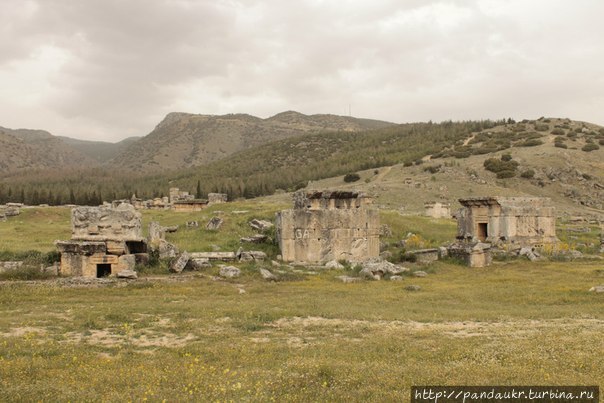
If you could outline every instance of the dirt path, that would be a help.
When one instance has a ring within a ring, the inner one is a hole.
[[[463,146],[467,146],[469,142],[475,138],[476,134],[475,132],[474,134],[473,134],[468,138],[464,140]]]
[[[375,181],[380,181],[390,172],[392,168],[391,166],[389,166],[381,168],[379,174],[376,176]]]

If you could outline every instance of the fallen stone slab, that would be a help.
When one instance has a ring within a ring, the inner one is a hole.
[[[354,283],[361,282],[362,280],[361,278],[357,277],[352,277],[344,275],[340,276],[335,277],[335,278],[340,280],[344,283]]]
[[[209,230],[216,230],[220,229],[220,228],[224,222],[224,220],[222,218],[218,217],[215,216],[210,219],[206,225],[206,229]]]
[[[213,267],[212,266],[208,259],[202,258],[191,258],[187,264],[185,268],[186,269],[196,271],[203,270],[209,268]]]
[[[271,281],[276,281],[277,279],[277,277],[272,273],[268,270],[263,268],[260,268],[260,273],[264,280]]]
[[[254,219],[249,222],[250,226],[255,229],[259,231],[265,231],[275,226],[272,222],[270,222],[265,220],[255,219]]]
[[[417,271],[413,272],[413,274],[415,277],[426,277],[428,274],[424,271]]]
[[[403,279],[403,277],[398,275],[395,275],[390,277],[390,281],[402,281]]]
[[[117,276],[118,278],[129,279],[137,279],[138,277],[137,272],[133,270],[123,270],[119,272],[118,271]]]
[[[595,286],[590,288],[589,292],[602,293],[604,293],[604,285],[598,285],[600,286]]]
[[[434,248],[435,249],[423,249],[407,252],[407,255],[414,256],[417,263],[428,264],[438,260],[439,258],[439,250]]]
[[[185,251],[179,256],[177,260],[172,263],[169,270],[172,272],[177,273],[181,273],[184,269],[189,261],[191,257],[189,253]]]
[[[240,276],[241,275],[241,271],[237,267],[231,266],[224,266],[220,268],[219,274],[221,277],[228,278],[235,278]]]
[[[336,260],[331,260],[325,264],[325,268],[332,269],[343,269],[345,268],[344,265],[343,265]]]
[[[405,288],[405,290],[414,292],[415,291],[420,291],[421,289],[422,288],[418,285],[407,285]]]
[[[196,259],[202,258],[206,259],[210,261],[236,261],[236,256],[235,252],[192,252],[189,257]]]
[[[261,234],[256,234],[249,237],[244,237],[240,238],[240,242],[245,243],[255,243],[259,244],[260,243],[264,243],[268,238],[268,236]]]

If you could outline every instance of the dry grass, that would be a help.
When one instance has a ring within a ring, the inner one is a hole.
[[[34,284],[3,283],[0,290],[0,400],[191,400],[396,401],[407,400],[411,384],[600,384],[604,381],[604,365],[595,352],[604,350],[604,295],[586,292],[590,286],[604,282],[598,264],[533,263],[521,261],[498,263],[490,269],[470,269],[442,262],[428,268],[431,274],[424,278],[407,278],[402,282],[368,282],[345,285],[336,281],[334,270],[293,282],[266,283],[251,274],[235,281],[215,281],[209,276],[190,277],[188,281],[141,280],[122,287],[108,286],[92,288],[62,286],[53,281]],[[423,290],[408,293],[403,286],[417,283]]]

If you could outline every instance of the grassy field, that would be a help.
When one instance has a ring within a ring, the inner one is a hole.
[[[197,401],[223,400],[282,401],[407,401],[411,385],[430,384],[595,384],[604,385],[604,363],[598,353],[604,350],[604,295],[586,292],[591,286],[604,281],[600,264],[529,263],[529,261],[499,262],[489,269],[470,269],[452,264],[440,263],[429,267],[430,276],[423,278],[406,277],[402,282],[368,282],[344,285],[336,280],[337,270],[308,276],[298,281],[263,283],[253,266],[248,266],[238,281],[216,281],[209,272],[181,280],[165,277],[94,287],[71,287],[54,282],[26,283],[13,282],[0,284],[0,401],[110,400]],[[423,287],[419,292],[409,292],[403,288],[410,283]]]
[[[0,282],[0,401],[382,401],[408,401],[411,385],[433,384],[510,385],[604,385],[604,336],[604,294],[587,292],[593,285],[604,284],[604,269],[601,261],[531,262],[523,259],[497,262],[487,269],[470,269],[445,260],[426,266],[405,262],[410,269],[428,271],[428,277],[418,278],[407,274],[401,282],[386,281],[343,284],[335,276],[353,273],[342,270],[312,272],[300,267],[242,264],[243,276],[234,280],[220,280],[216,266],[206,271],[173,276],[150,274],[134,281],[81,284],[68,279]],[[167,236],[183,250],[234,250],[239,247],[239,237],[253,234],[247,223],[252,218],[273,219],[275,211],[290,205],[286,197],[225,204],[197,213],[179,214],[167,211],[144,211],[144,224],[156,219],[163,225],[180,225],[179,231]],[[22,215],[0,224],[0,252],[52,251],[52,240],[70,238],[68,208],[25,209]],[[383,240],[392,244],[413,232],[411,247],[432,247],[454,238],[455,222],[381,211],[381,219],[394,233]],[[214,215],[225,219],[221,231],[208,231],[203,226]],[[566,232],[577,241],[594,242],[596,233]],[[267,267],[282,281],[264,282],[258,268]],[[200,229],[184,229],[185,221],[200,222]],[[269,255],[279,253],[275,245],[263,245]],[[407,285],[420,285],[421,291],[406,291]]]

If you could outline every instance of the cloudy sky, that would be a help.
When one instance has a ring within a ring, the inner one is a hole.
[[[0,0],[0,127],[45,129],[55,134],[87,139],[114,141],[130,136],[147,134],[169,111],[208,114],[247,113],[266,118],[287,109],[308,114],[329,113],[355,116],[399,122],[456,120],[512,117],[518,119],[544,116],[565,117],[604,125],[604,2],[600,0],[448,0],[294,0]]]

